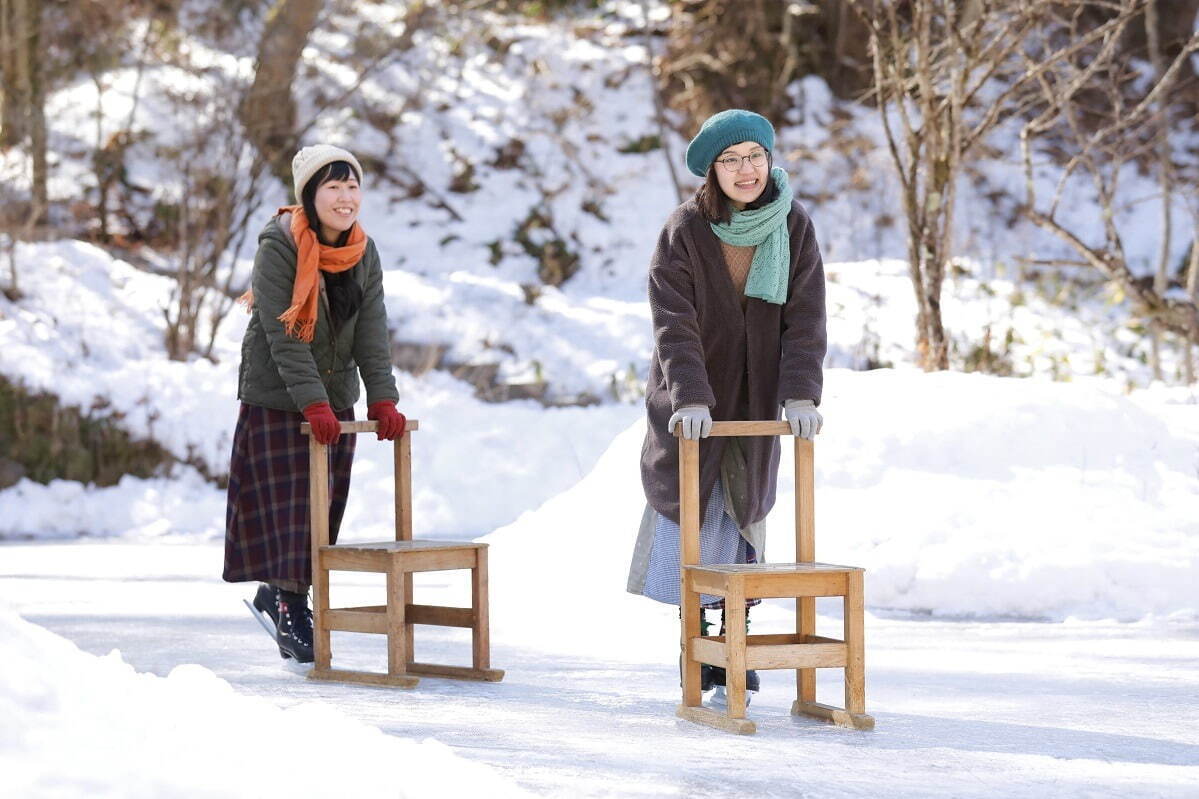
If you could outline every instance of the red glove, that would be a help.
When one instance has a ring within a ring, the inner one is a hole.
[[[341,430],[340,424],[328,402],[316,402],[303,409],[302,413],[311,426],[314,438],[321,444],[328,445],[338,442]]]
[[[377,440],[394,440],[404,434],[406,423],[406,417],[396,409],[395,402],[388,400],[382,400],[368,405],[368,419],[378,421]]]

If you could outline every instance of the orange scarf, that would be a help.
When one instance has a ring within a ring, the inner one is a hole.
[[[367,239],[361,225],[356,222],[351,229],[345,246],[336,247],[323,244],[309,224],[301,205],[279,207],[278,214],[291,213],[291,233],[297,248],[296,274],[290,306],[278,317],[287,335],[306,342],[312,342],[316,323],[320,283],[319,272],[339,273],[354,267],[363,257]],[[253,305],[252,289],[241,298],[248,309]]]

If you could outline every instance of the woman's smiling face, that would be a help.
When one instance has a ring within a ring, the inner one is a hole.
[[[361,203],[361,190],[357,179],[351,174],[348,178],[341,180],[330,180],[317,187],[313,199],[314,204],[321,227],[322,238],[330,242],[335,241],[340,234],[352,227],[358,216]]]
[[[757,199],[766,188],[769,175],[769,160],[767,150],[757,142],[747,141],[726,148],[717,158],[714,167],[719,185],[734,207],[740,210],[747,204]],[[727,166],[733,165],[733,159],[736,159],[735,171],[730,171]],[[753,161],[760,161],[759,165],[755,166]]]

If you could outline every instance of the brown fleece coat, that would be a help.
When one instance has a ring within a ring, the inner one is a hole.
[[[719,242],[693,198],[676,209],[663,228],[649,270],[649,295],[655,343],[647,388],[647,433],[641,456],[642,483],[650,506],[678,524],[678,441],[666,428],[671,413],[686,405],[706,405],[715,420],[778,420],[782,405],[787,399],[809,399],[820,405],[826,340],[825,284],[822,262],[810,217],[796,200],[787,218],[790,242],[788,298],[782,306],[749,297],[744,307],[730,277]],[[775,502],[780,447],[778,437],[742,438],[748,491],[737,519],[742,527],[763,520]],[[700,444],[700,475],[701,519],[720,470],[727,438],[706,438]]]

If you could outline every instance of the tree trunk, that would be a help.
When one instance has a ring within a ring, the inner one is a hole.
[[[658,125],[658,133],[661,146],[670,177],[676,191],[676,197],[680,205],[686,198],[686,194],[676,172],[675,162],[669,138],[670,132],[665,115],[659,71],[656,65],[653,44],[653,33],[649,19],[649,3],[643,0],[641,8],[645,26],[644,34],[648,71],[656,121]]]
[[[5,249],[9,266],[9,285],[5,288],[4,292],[10,301],[16,301],[21,297],[21,293],[18,281],[18,272],[16,258],[16,237],[10,232],[6,238]]]
[[[292,86],[304,47],[322,9],[323,0],[276,0],[269,12],[259,47],[254,80],[240,107],[240,116],[249,138],[263,159],[270,164],[271,170],[285,185],[290,185],[290,158],[295,147],[296,107],[292,92]]]
[[[926,297],[923,288],[923,279],[924,271],[922,266],[919,239],[914,233],[909,222],[908,252],[909,275],[911,279],[917,306],[916,327],[916,339],[915,343],[918,360],[923,365],[930,347],[926,309]]]
[[[928,346],[926,356],[922,365],[925,371],[940,371],[949,369],[948,356],[948,344],[942,320],[940,300],[940,279],[934,291],[931,287],[926,300],[926,318]]]
[[[870,27],[858,14],[853,13],[850,3],[845,0],[819,0],[820,16],[816,19],[823,22],[829,63],[822,70],[832,93],[842,99],[858,99],[871,85],[871,57],[869,49]],[[818,22],[814,27],[820,29]]]
[[[42,28],[42,12],[43,0],[24,0],[26,7],[26,27],[28,46],[28,56],[27,67],[29,94],[28,114],[31,158],[32,162],[32,191],[29,221],[31,226],[39,225],[45,217],[48,206],[47,183],[47,132],[45,114],[45,89],[40,44]]]
[[[27,43],[22,36],[25,0],[0,0],[0,102],[0,147],[12,147],[20,144],[25,139],[27,132],[28,83],[25,74]]]
[[[1189,253],[1185,285],[1185,290],[1193,305],[1199,306],[1199,215],[1193,215],[1194,225],[1197,234],[1192,240]],[[1184,339],[1185,355],[1186,383],[1191,384],[1195,382],[1196,376],[1193,361],[1194,342],[1199,341],[1199,331],[1192,328],[1189,340]]]
[[[0,59],[4,80],[3,106],[0,110],[0,146],[18,146],[28,139],[32,168],[31,200],[27,226],[32,227],[41,221],[47,206],[47,141],[44,108],[45,97],[40,46],[42,19],[42,0],[0,0]]]
[[[916,264],[912,271],[920,274],[917,281],[913,275],[918,304],[917,326],[918,330],[917,349],[920,365],[927,372],[949,369],[947,338],[942,318],[941,301],[946,264],[950,251],[943,245],[942,236],[926,229],[915,254]],[[947,221],[942,217],[938,220],[943,224]]]
[[[1166,293],[1169,277],[1169,260],[1172,229],[1172,156],[1170,150],[1169,127],[1170,100],[1164,100],[1157,105],[1160,116],[1157,127],[1157,151],[1159,166],[1159,182],[1162,192],[1162,235],[1154,278],[1154,292],[1160,296]],[[1146,0],[1144,23],[1150,60],[1153,69],[1155,81],[1160,81],[1165,70],[1160,39],[1160,25],[1158,11],[1158,0]],[[1151,351],[1151,366],[1154,377],[1159,381],[1164,379],[1161,360],[1161,326],[1156,319],[1150,323]]]
[[[922,366],[927,371],[947,370],[949,368],[947,339],[942,317],[941,300],[947,263],[951,250],[946,246],[947,242],[939,240],[925,265],[926,272],[924,287],[926,293],[925,306],[925,321],[927,328],[928,347]],[[949,220],[943,217],[942,224],[948,224]]]
[[[920,310],[918,316],[918,352],[922,368],[928,372],[948,369],[948,349],[941,311],[941,295],[947,263],[952,254],[952,228],[957,168],[960,161],[960,117],[955,113],[959,101],[941,103],[936,79],[938,71],[943,72],[956,93],[962,67],[948,62],[934,63],[933,24],[937,8],[925,2],[913,8],[913,28],[911,40],[915,85],[920,87],[916,104],[921,122],[919,129],[908,132],[909,151],[914,154],[918,171],[912,180],[921,193],[910,203],[915,212],[909,212],[909,236],[915,240],[920,278],[916,288]]]

